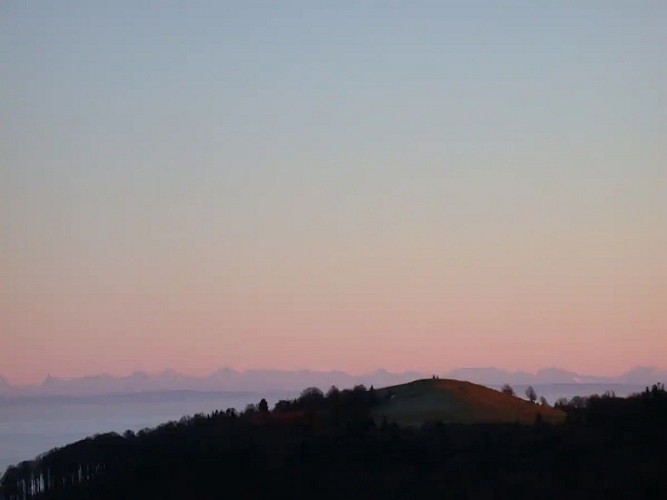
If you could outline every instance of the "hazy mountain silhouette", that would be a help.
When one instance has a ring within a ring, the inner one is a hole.
[[[663,382],[667,377],[667,370],[661,370],[651,367],[636,367],[617,378],[620,382],[634,384],[643,384],[659,382]],[[655,382],[651,382],[652,379]]]
[[[380,386],[399,384],[425,376],[417,372],[391,373],[385,370],[379,370],[363,375],[351,375],[341,371],[316,371],[304,370],[294,371],[272,370],[255,370],[239,371],[228,368],[223,368],[203,377],[189,376],[170,370],[151,375],[141,371],[135,372],[127,376],[117,377],[105,374],[75,378],[62,378],[49,375],[41,384],[18,386],[0,383],[0,394],[14,396],[80,396],[179,390],[271,392],[297,391],[306,386],[328,388],[332,385],[351,387],[359,384]]]
[[[65,378],[49,376],[40,384],[19,386],[13,385],[5,378],[0,376],[0,395],[11,396],[79,396],[178,390],[217,391],[290,391],[299,390],[305,386],[313,386],[325,389],[333,385],[340,387],[351,387],[358,384],[380,387],[399,384],[433,375],[429,373],[410,372],[394,373],[381,369],[362,375],[351,375],[342,371],[318,371],[304,370],[292,371],[267,369],[240,371],[229,368],[222,368],[206,376],[199,377],[181,374],[173,370],[167,370],[154,374],[138,371],[126,376],[117,377],[105,374],[74,378]],[[573,384],[588,385],[599,384],[603,385],[618,384],[637,386],[649,385],[658,382],[667,382],[667,371],[651,367],[637,367],[618,377],[605,377],[580,374],[557,368],[544,368],[533,374],[521,371],[510,371],[492,367],[480,368],[459,368],[442,374],[443,378],[466,380],[479,384],[494,386],[506,383],[520,385]]]
[[[503,370],[493,367],[486,368],[464,368],[453,370],[447,373],[447,377],[462,380],[467,380],[477,383],[494,385],[503,383],[518,384],[591,383],[618,383],[625,382],[624,375],[620,377],[608,377],[584,375],[554,367],[540,369],[537,373],[533,374],[528,372]],[[647,368],[642,371],[643,378],[638,376],[631,383],[653,383],[656,376],[665,378],[667,371],[661,371],[654,368]]]

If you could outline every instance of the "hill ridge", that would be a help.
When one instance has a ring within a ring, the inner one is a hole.
[[[562,423],[565,419],[565,413],[549,406],[539,405],[472,382],[454,379],[419,379],[408,383],[385,387],[377,390],[377,396],[381,401],[373,412],[375,418],[404,425],[415,426],[431,421],[439,421],[445,423],[513,423],[532,424],[539,419],[548,423]]]

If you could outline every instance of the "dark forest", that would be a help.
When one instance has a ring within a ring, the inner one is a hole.
[[[457,498],[478,499],[505,498],[588,498],[667,498],[667,391],[659,383],[641,393],[623,399],[610,394],[557,402],[557,406],[568,414],[565,423],[553,426],[538,419],[532,424],[462,424],[429,422],[419,427],[402,427],[373,417],[373,407],[379,403],[377,391],[360,386],[340,391],[333,386],[326,394],[315,388],[306,389],[297,400],[278,402],[272,410],[264,400],[240,413],[232,409],[189,417],[138,432],[101,434],[51,451],[35,459],[9,468],[2,477],[0,495],[7,499],[114,499],[321,498]]]

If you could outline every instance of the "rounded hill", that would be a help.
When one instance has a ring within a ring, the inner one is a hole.
[[[562,423],[565,419],[565,413],[553,407],[538,405],[514,396],[508,395],[484,386],[464,381],[445,379],[423,379],[409,383],[377,389],[377,395],[380,401],[372,413],[377,420],[385,420],[401,425],[417,426],[426,422],[461,423],[513,423],[532,424],[539,420],[548,423]]]

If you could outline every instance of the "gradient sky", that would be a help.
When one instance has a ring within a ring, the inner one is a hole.
[[[617,374],[637,364],[667,367],[667,2],[538,2],[484,1],[336,2],[4,1],[0,10],[0,374],[17,383],[40,381],[47,374],[63,376],[171,368],[199,375],[223,366],[330,369],[360,372],[380,367],[440,372],[463,365],[532,370],[554,365],[589,373]]]

